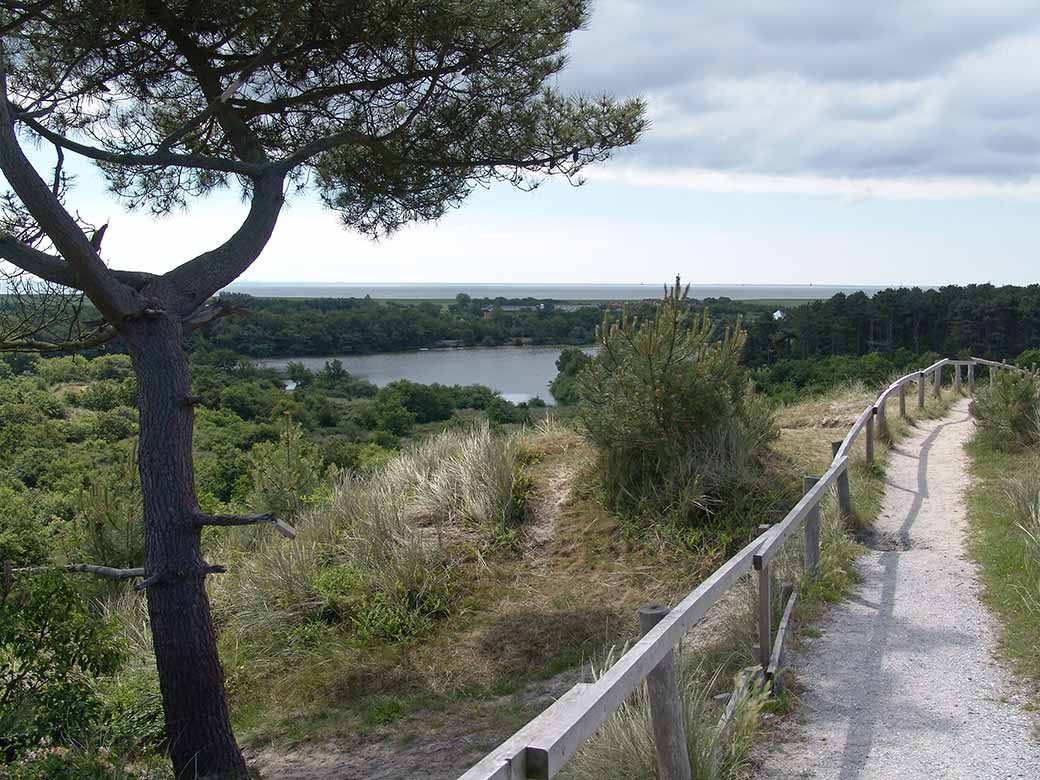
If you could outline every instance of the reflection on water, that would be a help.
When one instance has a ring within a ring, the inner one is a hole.
[[[260,365],[283,370],[289,361],[300,362],[313,371],[321,371],[326,360],[338,358],[350,374],[382,386],[400,378],[424,384],[466,385],[481,384],[495,389],[512,402],[526,401],[537,396],[553,404],[548,384],[557,374],[555,363],[562,348],[543,346],[442,349],[411,352],[387,353],[360,356],[294,357],[257,361]],[[586,351],[591,354],[595,348],[587,346]]]

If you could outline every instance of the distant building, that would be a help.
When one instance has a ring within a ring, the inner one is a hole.
[[[779,309],[774,312],[772,316],[774,321],[778,321],[783,320],[787,317],[784,311]]]

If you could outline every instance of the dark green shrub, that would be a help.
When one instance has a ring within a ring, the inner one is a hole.
[[[0,755],[10,759],[43,740],[66,742],[89,730],[99,714],[100,703],[92,683],[93,678],[115,672],[122,660],[122,646],[113,625],[97,616],[82,597],[76,593],[64,573],[30,575],[18,573],[11,588],[0,593]]]
[[[395,397],[379,395],[375,400],[373,404],[375,427],[398,436],[406,435],[412,428],[416,420],[415,414],[410,411]]]
[[[99,412],[93,426],[93,434],[97,438],[110,443],[122,440],[136,435],[138,431],[138,414],[136,409],[123,406]]]
[[[100,727],[109,743],[127,748],[152,752],[159,752],[166,743],[165,722],[158,675],[154,668],[140,668],[117,674],[104,693]]]
[[[393,581],[387,589],[375,587],[368,579],[351,566],[341,565],[320,570],[316,573],[314,587],[324,605],[324,618],[328,621],[349,623],[359,639],[378,642],[397,642],[406,640],[428,631],[436,620],[449,614],[456,587],[453,569],[425,569],[414,572],[407,586],[400,580]]]
[[[426,385],[403,380],[398,380],[389,384],[379,391],[379,398],[385,395],[397,399],[407,410],[415,415],[415,421],[419,424],[449,419],[452,415],[454,407],[451,389],[438,384]]]
[[[125,449],[121,459],[112,467],[94,475],[77,494],[75,526],[79,533],[74,555],[85,560],[100,562],[109,566],[130,568],[143,566],[144,556],[143,509],[135,447],[123,445]]]
[[[1024,351],[1014,360],[1014,364],[1021,368],[1034,371],[1040,369],[1040,349],[1029,349]]]
[[[314,373],[301,362],[291,361],[286,364],[286,375],[287,379],[295,383],[297,387],[305,386],[314,381]]]
[[[747,335],[740,327],[718,334],[707,312],[694,316],[679,285],[668,290],[653,319],[640,322],[625,312],[619,322],[599,329],[602,351],[579,375],[580,416],[598,451],[598,471],[607,505],[623,514],[640,515],[648,512],[688,520],[731,510],[755,495],[768,445],[778,434],[770,404],[755,396],[740,358]]]
[[[17,491],[7,486],[0,486],[0,562],[9,561],[15,566],[22,566],[42,563],[48,558],[49,550],[47,529],[41,527],[41,515],[46,516],[43,511],[41,496],[35,491]]]
[[[577,348],[565,348],[561,353],[556,362],[558,373],[557,377],[550,383],[550,390],[555,400],[561,405],[574,404],[578,402],[578,385],[577,378],[581,371],[592,361],[592,357],[582,350]]]
[[[494,425],[515,424],[522,424],[529,421],[529,415],[526,407],[521,407],[497,396],[485,407],[485,412],[489,421]]]
[[[325,497],[329,487],[329,481],[319,446],[305,438],[302,428],[287,417],[279,442],[263,443],[255,445],[249,454],[252,489],[247,502],[256,511],[264,512],[268,511],[284,518],[292,517],[305,506],[315,503]]]
[[[1040,378],[1037,374],[1006,371],[999,371],[992,384],[979,386],[970,408],[976,420],[980,436],[992,447],[1005,451],[1014,451],[1040,443]]]
[[[111,380],[101,380],[91,384],[78,395],[77,399],[79,406],[96,411],[108,411],[124,404],[125,392],[121,383]]]

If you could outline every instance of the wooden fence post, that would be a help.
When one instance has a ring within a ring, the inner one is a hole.
[[[888,431],[886,414],[887,398],[876,407],[877,424],[875,432],[877,437],[887,437]]]
[[[900,418],[904,418],[906,415],[906,393],[905,384],[901,384],[899,387],[899,414]]]
[[[874,457],[874,418],[876,414],[876,407],[872,407],[872,412],[867,418],[865,428],[866,462],[872,464]]]
[[[969,362],[967,367],[968,381],[969,394],[974,396],[976,388],[975,365],[973,362]]]
[[[768,561],[761,564],[758,574],[758,592],[759,599],[758,614],[759,650],[759,660],[764,673],[768,668],[771,660],[772,650],[772,606],[770,565]]]
[[[937,366],[934,371],[933,384],[933,393],[936,398],[941,397],[942,371],[942,366]]]
[[[692,774],[678,685],[674,650],[669,652],[647,676],[647,685],[658,764],[658,779],[663,780],[691,780]],[[655,603],[639,607],[638,612],[641,634],[645,635],[671,611],[667,606]]]
[[[925,408],[925,372],[919,372],[917,383],[917,396],[918,394],[917,407],[919,410]]]
[[[955,392],[959,394],[962,390],[961,369],[960,363],[954,363],[954,388]]]
[[[814,578],[818,573],[820,558],[820,506],[818,501],[809,512],[806,517],[804,525],[804,558],[806,571]],[[819,477],[807,476],[803,478],[803,493],[808,493],[819,481]]]
[[[847,466],[839,476],[837,482],[837,493],[840,513],[843,518],[847,519],[852,517],[852,509],[849,479]],[[843,442],[832,442],[832,457],[836,457],[839,450]]]

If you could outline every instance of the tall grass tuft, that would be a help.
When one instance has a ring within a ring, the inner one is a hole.
[[[739,700],[727,735],[720,733],[719,721],[724,706],[712,698],[719,686],[722,669],[709,673],[702,662],[694,662],[692,652],[680,652],[678,656],[678,685],[693,780],[721,780],[737,777],[747,761],[753,735],[758,727],[759,715],[766,700],[766,694],[760,690],[750,690]],[[599,780],[604,777],[619,780],[656,780],[657,762],[648,694],[645,685],[624,703],[572,760],[561,775],[568,780]],[[612,652],[607,657],[603,667],[604,672],[615,659]]]
[[[397,641],[425,632],[433,621],[449,612],[460,589],[457,573],[458,561],[464,550],[497,533],[502,523],[511,522],[523,502],[516,492],[523,483],[515,439],[493,434],[486,423],[467,430],[449,430],[412,447],[371,475],[344,474],[333,489],[330,501],[303,511],[296,519],[297,539],[290,543],[272,536],[252,537],[252,549],[243,554],[232,535],[224,535],[219,554],[232,563],[227,574],[213,582],[214,611],[225,634],[273,655],[295,651],[321,634],[325,627],[340,626],[364,640]]]
[[[1008,480],[1007,492],[1012,506],[1016,527],[1024,536],[1026,553],[1024,564],[1030,585],[1021,587],[1021,595],[1028,609],[1036,615],[1040,615],[1040,464],[1034,464],[1031,473],[1026,477],[1019,477]]]
[[[980,438],[989,446],[1000,451],[1013,452],[1040,443],[1040,375],[1029,373],[1000,372],[991,385],[978,388],[970,409],[976,420]]]

